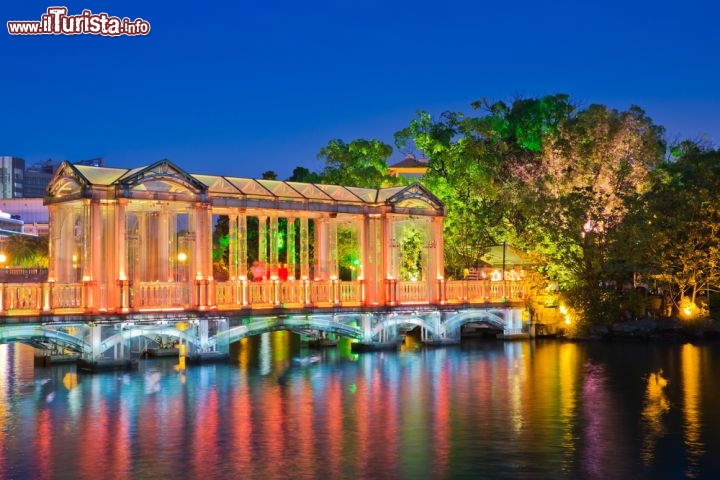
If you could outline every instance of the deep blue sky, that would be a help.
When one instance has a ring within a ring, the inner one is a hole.
[[[392,144],[392,133],[407,125],[419,108],[437,114],[445,110],[469,111],[469,103],[483,97],[498,100],[563,92],[582,104],[603,103],[623,110],[636,103],[657,123],[666,127],[669,140],[704,135],[716,146],[720,145],[720,6],[716,0],[484,1],[286,1],[191,2],[123,1],[42,2],[27,0],[0,5],[0,155],[17,155],[31,162],[52,158],[76,160],[102,156],[109,166],[137,167],[166,157],[193,173],[257,176],[269,168],[286,178],[297,165],[321,169],[316,153],[331,139],[378,138]],[[10,36],[4,24],[9,20],[39,20],[49,5],[66,5],[71,15],[86,10],[149,20],[152,30],[149,36],[111,38],[91,35],[63,36]],[[402,158],[403,152],[394,152],[393,160]]]

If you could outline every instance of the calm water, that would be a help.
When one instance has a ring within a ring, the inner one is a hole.
[[[324,352],[319,363],[293,367],[292,357],[310,355],[287,331],[245,341],[233,353],[235,365],[190,366],[184,371],[175,360],[143,361],[139,372],[77,375],[74,367],[34,368],[30,347],[0,345],[0,479],[192,478],[217,479],[390,478],[411,479],[478,478],[581,478],[585,479],[660,478],[720,478],[720,345],[577,344],[553,342],[477,343],[450,348],[352,355],[346,346]]]

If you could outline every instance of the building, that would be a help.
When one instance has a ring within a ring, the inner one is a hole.
[[[43,198],[15,198],[13,199],[0,199],[0,211],[8,213],[15,219],[23,224],[22,232],[27,234],[36,235],[47,235],[49,226],[49,217],[48,208],[43,203]]]
[[[413,154],[408,154],[404,159],[388,167],[388,172],[390,176],[399,177],[401,176],[410,179],[415,179],[423,177],[427,171],[428,167],[428,162],[426,158],[416,159]]]
[[[44,197],[46,188],[53,176],[53,175],[62,162],[53,161],[52,159],[45,160],[47,161],[34,163],[25,170],[23,193],[22,197],[27,198],[40,198]],[[93,158],[93,159],[77,161],[72,163],[80,165],[100,167],[104,166],[104,160],[101,158]]]
[[[25,162],[22,158],[11,156],[0,156],[0,198],[16,198],[23,197],[24,174],[25,166]]]

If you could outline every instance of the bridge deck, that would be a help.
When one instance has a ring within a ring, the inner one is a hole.
[[[194,285],[177,282],[149,282],[136,285],[121,285],[120,305],[97,309],[96,305],[107,305],[101,299],[92,299],[94,290],[89,282],[58,284],[53,282],[31,283],[0,283],[0,322],[10,323],[23,317],[100,318],[116,315],[163,313],[171,314],[184,313],[214,314],[218,313],[271,315],[336,311],[381,311],[411,309],[430,307],[434,309],[464,305],[505,305],[512,303],[524,302],[527,296],[527,285],[521,281],[499,281],[481,280],[437,282],[440,301],[433,303],[428,300],[432,296],[421,282],[387,282],[387,301],[383,304],[370,304],[365,300],[363,281],[345,282],[335,280],[324,282],[301,281],[289,282],[268,281],[264,282],[198,282]],[[205,300],[199,305],[190,304],[190,288],[198,289],[202,293],[193,297]]]

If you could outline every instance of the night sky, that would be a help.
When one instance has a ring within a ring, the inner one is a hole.
[[[704,137],[717,147],[720,142],[720,2],[709,0],[641,0],[468,2],[442,1],[283,2],[270,0],[227,2],[76,1],[60,3],[75,15],[86,9],[150,22],[150,35],[115,38],[91,35],[9,36],[7,20],[38,20],[53,3],[31,0],[1,4],[3,25],[0,34],[0,155],[20,156],[30,163],[49,158],[75,160],[104,156],[107,166],[136,167],[167,158],[190,172],[251,177],[271,168],[286,179],[298,164],[318,171],[323,164],[315,155],[330,139],[378,138],[392,144],[393,133],[407,125],[419,108],[437,114],[447,110],[470,112],[469,102],[482,98],[511,101],[514,97],[566,93],[583,106],[598,102],[623,110],[636,103],[667,130],[668,140]],[[396,151],[391,160],[400,160],[405,153]]]

